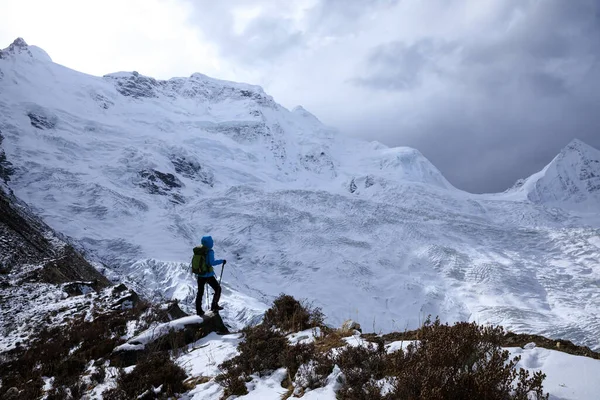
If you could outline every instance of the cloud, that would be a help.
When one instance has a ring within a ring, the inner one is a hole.
[[[355,35],[357,31],[363,23],[378,12],[393,8],[400,0],[363,0],[359,1],[335,0],[323,0],[315,2],[312,7],[306,10],[306,19],[310,28],[316,36],[340,36]]]
[[[303,2],[285,2],[279,1],[271,2],[251,0],[233,0],[226,2],[215,2],[211,0],[202,0],[189,3],[193,10],[189,19],[191,23],[200,28],[206,37],[216,44],[222,57],[253,68],[262,67],[303,45],[304,40],[303,33],[298,25],[297,15],[301,12],[300,6]]]
[[[67,0],[46,1],[42,0],[2,0],[2,23],[0,27],[0,47],[6,47],[17,37],[22,37],[30,44],[36,45],[47,51],[54,61],[74,69],[96,75],[100,75],[123,70],[136,70],[144,74],[164,78],[175,76],[187,76],[196,71],[200,70],[212,75],[219,75],[224,66],[216,55],[216,48],[202,38],[202,31],[187,21],[191,11],[189,5],[178,0],[132,0],[124,2],[117,0],[89,1]]]
[[[396,41],[378,46],[372,50],[367,60],[364,75],[349,80],[356,84],[383,90],[408,90],[417,88],[426,74],[440,74],[444,71],[438,67],[440,59],[456,50],[455,44],[435,40],[431,38],[423,38],[409,45],[403,42]]]
[[[371,47],[356,51],[361,55],[353,76],[346,81],[356,86],[357,91],[343,105],[355,111],[337,119],[336,124],[358,136],[375,139],[391,145],[409,145],[420,149],[456,186],[475,192],[504,190],[516,180],[540,170],[575,136],[600,148],[600,137],[597,130],[600,119],[594,110],[600,103],[599,47],[600,27],[597,1],[583,1],[575,3],[549,0],[498,3],[486,2],[492,6],[473,12],[468,25],[452,6],[467,4],[476,8],[474,2],[455,2],[448,8],[410,10],[400,7],[385,10],[402,24],[402,16],[441,22],[439,27],[417,33],[398,30],[387,35],[375,35],[379,28],[373,27],[370,35]],[[449,21],[457,27],[448,30]]]

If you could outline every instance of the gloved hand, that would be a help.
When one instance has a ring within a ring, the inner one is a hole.
[[[226,260],[223,260],[223,265],[227,264],[226,263]]]

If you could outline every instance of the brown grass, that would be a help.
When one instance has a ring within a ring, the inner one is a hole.
[[[195,388],[198,385],[206,383],[212,380],[213,379],[212,377],[204,376],[200,376],[196,377],[188,377],[185,381],[184,379],[183,384],[187,390],[191,390]]]
[[[339,348],[345,346],[347,343],[342,339],[345,337],[351,336],[353,332],[349,332],[339,329],[331,329],[323,328],[320,336],[316,337],[315,343],[316,351],[322,353],[326,353],[330,351],[335,348]]]

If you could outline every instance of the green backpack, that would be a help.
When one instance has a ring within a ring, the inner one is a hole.
[[[193,249],[194,254],[192,260],[192,272],[195,274],[204,274],[209,272],[212,270],[212,266],[209,265],[208,260],[208,254],[209,248],[202,246],[198,246]]]

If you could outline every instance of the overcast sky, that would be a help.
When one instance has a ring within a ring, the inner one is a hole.
[[[0,47],[7,47],[18,35],[47,51],[54,61],[74,69],[96,75],[126,70],[165,79],[201,72],[214,77],[259,84],[280,103],[289,108],[301,104],[327,124],[336,127],[343,133],[381,142],[389,146],[412,146],[424,153],[456,187],[474,192],[502,191],[519,179],[540,170],[574,137],[600,149],[600,0],[229,0],[225,1],[157,0],[0,0]]]

